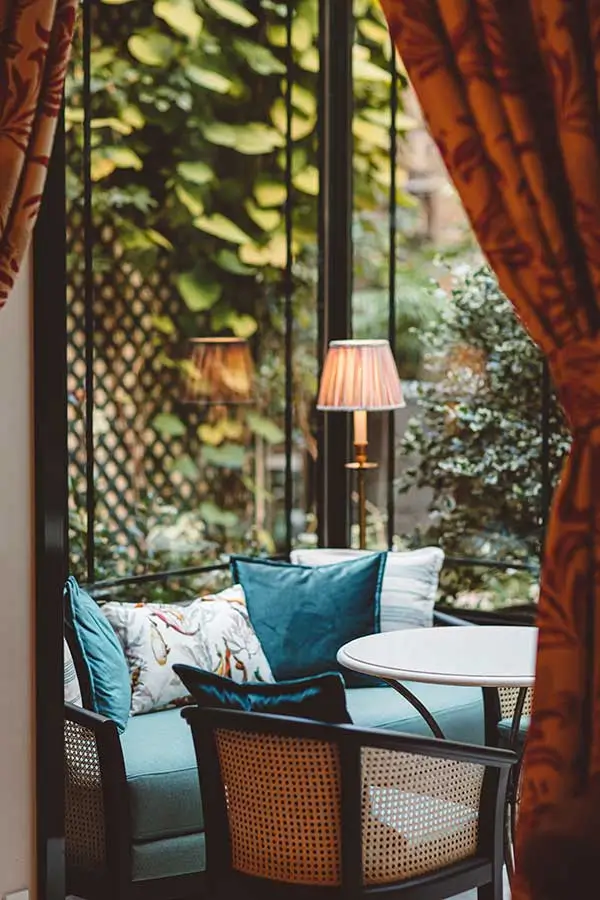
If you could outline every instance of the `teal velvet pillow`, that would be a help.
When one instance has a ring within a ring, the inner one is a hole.
[[[114,721],[119,731],[124,732],[129,718],[131,699],[131,689],[128,665],[122,648],[112,627],[95,602],[79,585],[72,575],[67,581],[64,591],[66,606],[65,613],[69,642],[87,700],[93,711]]]
[[[336,658],[337,650],[351,639],[379,631],[379,604],[386,554],[380,553],[321,567],[302,566],[254,558],[232,557],[231,566],[234,578],[244,589],[249,617],[277,681],[306,677],[339,669]],[[344,679],[348,685],[376,683],[344,670]]]
[[[214,708],[238,710],[312,719],[332,724],[351,724],[351,719],[347,711],[344,684],[340,674],[333,672],[308,678],[274,683],[251,682],[239,683],[202,669],[184,664],[175,664],[172,668],[180,678],[198,706]]]

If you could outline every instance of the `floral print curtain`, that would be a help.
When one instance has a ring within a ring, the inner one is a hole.
[[[0,0],[0,308],[5,304],[29,242],[40,204],[57,121],[61,108],[62,93],[76,15],[76,0]]]
[[[381,0],[393,38],[418,95],[431,130],[482,247],[526,328],[547,356],[554,381],[572,429],[573,444],[555,500],[546,543],[539,614],[540,633],[534,707],[525,757],[517,840],[517,870],[512,900],[535,896],[522,868],[535,842],[548,838],[545,847],[567,846],[554,838],[573,821],[573,798],[591,796],[600,773],[600,45],[600,0]],[[546,880],[556,891],[566,869],[560,853],[546,853]],[[572,892],[555,896],[581,896],[572,883]]]

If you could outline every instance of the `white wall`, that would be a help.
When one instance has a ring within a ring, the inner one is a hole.
[[[0,310],[0,677],[0,898],[8,891],[26,887],[33,888],[34,858],[34,739],[33,691],[34,676],[33,561],[33,521],[32,478],[33,464],[31,378],[32,366],[31,333],[32,322],[30,268],[29,263],[24,269],[4,309]]]

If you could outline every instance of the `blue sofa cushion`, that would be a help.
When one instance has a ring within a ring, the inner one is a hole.
[[[152,864],[152,847],[165,840],[164,853],[169,854],[170,839],[203,831],[203,819],[194,747],[190,730],[177,708],[133,717],[121,739],[125,763],[132,817],[132,835],[135,843],[149,842],[147,849],[139,849],[140,871],[148,872]],[[433,713],[449,739],[475,743],[484,743],[482,694],[481,689],[411,684],[411,688]],[[430,737],[429,729],[415,710],[404,698],[390,687],[347,689],[346,694],[347,707],[353,722],[360,727],[377,727]],[[143,866],[142,857],[148,861]]]
[[[338,669],[336,655],[340,646],[357,637],[379,631],[380,595],[386,559],[386,553],[375,554],[327,566],[311,567],[255,558],[231,557],[231,566],[234,580],[243,586],[249,616],[276,680],[280,681],[320,674]],[[344,673],[345,680],[348,685],[355,675]]]
[[[132,717],[126,731],[121,737],[128,786],[132,820],[132,836],[135,841],[142,841],[179,836],[203,830],[203,819],[195,754],[189,726],[182,718],[180,709],[170,709]]]
[[[459,687],[405,682],[407,686],[433,715],[447,739],[469,743],[484,744],[484,717],[482,691],[477,687]],[[431,737],[431,731],[421,716],[408,701],[392,688],[387,686],[374,688],[356,688],[347,691],[347,707],[354,724],[366,728],[382,728],[409,734]]]
[[[501,720],[498,724],[498,729],[500,740],[502,746],[510,746],[510,741],[513,721],[512,717]],[[520,719],[517,741],[518,746],[524,744],[530,724],[530,716],[524,715]]]
[[[312,719],[333,724],[347,724],[351,722],[346,706],[344,682],[340,673],[333,672],[295,680],[272,683],[249,682],[239,683],[194,666],[175,664],[173,669],[182,681],[198,706],[255,712]]]

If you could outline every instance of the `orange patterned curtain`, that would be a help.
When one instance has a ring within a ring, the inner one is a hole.
[[[41,199],[58,116],[61,108],[62,93],[75,20],[76,0],[0,0],[0,308],[4,305],[12,287],[35,223]]]
[[[546,355],[573,433],[573,444],[555,500],[547,537],[539,613],[540,635],[534,708],[524,765],[524,780],[517,844],[517,875],[512,900],[556,896],[545,889],[536,894],[523,871],[534,847],[567,847],[555,838],[574,823],[573,798],[594,795],[600,772],[600,397],[600,0],[382,0],[392,36],[418,95],[426,117],[482,247],[523,323]],[[564,854],[552,852],[541,861],[555,890],[565,866]],[[555,895],[580,897],[571,868],[571,892]]]

